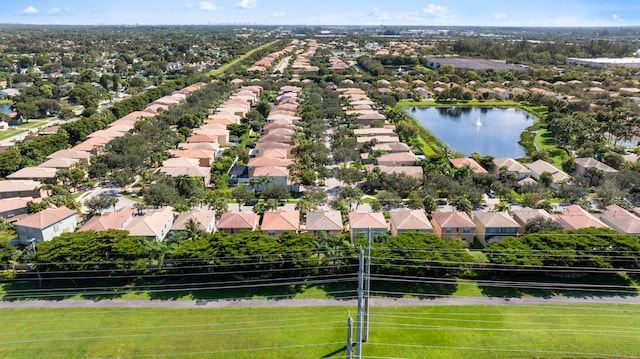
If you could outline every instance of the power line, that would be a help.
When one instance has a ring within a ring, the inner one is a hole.
[[[504,324],[506,321],[478,320],[480,319],[454,319],[442,317],[436,317],[420,315],[416,316],[406,316],[382,314],[375,314],[374,318],[384,318],[407,319],[426,321],[444,321],[466,323]],[[630,327],[612,326],[594,325],[586,324],[560,323],[538,322],[516,322],[510,321],[505,324],[521,325],[535,325],[558,326],[590,327],[600,329],[604,328],[613,329],[628,329],[631,331],[621,331],[619,332],[629,333],[631,332],[636,333],[640,328],[640,327]]]
[[[246,351],[248,352],[253,351],[267,351],[274,350],[293,349],[309,347],[326,346],[344,344],[341,342],[331,342],[327,343],[323,343],[305,344],[284,346],[264,347],[259,348],[237,349],[197,352],[186,352],[178,353],[145,355],[125,356],[119,355],[115,357],[101,357],[89,358],[92,359],[129,359],[154,357],[172,357],[190,355],[208,355],[212,354],[235,353]]]
[[[354,278],[345,278],[341,279],[325,279],[311,280],[303,279],[299,281],[271,283],[272,282],[254,284],[218,286],[204,287],[199,286],[179,288],[157,289],[149,289],[139,288],[141,289],[122,287],[103,287],[93,292],[84,292],[78,293],[85,296],[106,295],[114,295],[120,293],[160,293],[185,291],[226,290],[233,289],[270,287],[299,285],[322,284],[346,282],[351,282],[357,280]],[[33,296],[44,297],[56,297],[65,296],[65,292],[52,293],[47,289],[25,290],[24,295],[13,295],[9,293],[4,295],[4,299],[9,299],[32,298]],[[64,288],[72,294],[78,294],[77,288]],[[120,289],[123,291],[117,292],[109,291],[104,289],[109,289],[116,290]]]
[[[205,334],[239,332],[274,329],[272,330],[293,330],[298,331],[307,330],[311,331],[316,330],[323,325],[335,325],[343,322],[340,321],[329,321],[327,322],[316,322],[296,324],[272,326],[252,327],[225,329],[219,329],[192,331],[188,331],[178,332],[174,331],[163,333],[149,333],[127,334],[113,335],[91,336],[70,337],[52,338],[26,339],[11,341],[1,341],[0,345],[9,345],[35,343],[68,341],[87,340],[112,339],[117,339],[143,337],[152,337],[173,336],[182,335]],[[228,325],[232,325],[232,323],[225,323]],[[310,328],[303,328],[305,327],[312,327]]]
[[[613,354],[593,353],[581,352],[561,351],[539,350],[514,349],[492,348],[481,348],[457,346],[434,346],[411,344],[394,344],[388,343],[372,342],[370,345],[398,347],[408,347],[424,349],[447,349],[454,350],[477,351],[493,351],[508,352],[532,354],[542,354],[565,355],[576,355],[596,357],[603,357],[636,359],[640,358],[640,356]]]

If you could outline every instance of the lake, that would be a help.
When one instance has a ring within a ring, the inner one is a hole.
[[[8,114],[12,112],[11,108],[11,104],[0,104],[0,112],[5,113],[3,114]]]
[[[462,153],[467,156],[474,152],[479,152],[482,156],[490,155],[497,158],[506,157],[517,158],[525,156],[525,151],[518,143],[521,133],[535,121],[534,117],[528,114],[512,108],[445,107],[429,107],[427,108],[410,108],[407,112],[415,118],[417,122],[428,129],[436,136],[446,143],[454,150]]]

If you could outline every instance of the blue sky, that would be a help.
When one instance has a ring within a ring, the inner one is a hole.
[[[339,25],[442,25],[517,26],[640,26],[640,0],[547,0],[527,1],[421,0],[274,0],[16,0],[8,1],[4,0],[0,17],[0,23],[43,24],[85,24],[92,25],[115,24],[249,24]]]

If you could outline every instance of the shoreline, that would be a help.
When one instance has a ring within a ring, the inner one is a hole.
[[[423,138],[426,145],[433,149],[433,145],[429,140],[434,141],[437,146],[441,148],[448,147],[453,153],[459,153],[458,151],[450,147],[450,145],[436,135],[429,129],[422,125],[408,110],[411,108],[427,108],[431,107],[442,108],[454,107],[473,108],[513,108],[524,112],[534,118],[534,123],[530,126],[520,133],[520,140],[516,142],[525,152],[525,159],[531,155],[527,145],[533,146],[534,150],[538,150],[535,140],[536,135],[544,121],[541,116],[546,116],[546,106],[538,106],[536,107],[525,105],[519,102],[464,100],[457,100],[443,102],[433,101],[421,101],[417,102],[411,101],[400,101],[394,106],[404,112],[412,122],[422,130],[426,132],[426,135],[431,139]],[[523,143],[525,134],[531,134],[533,139],[530,143]],[[438,152],[434,150],[434,155]],[[441,156],[443,151],[440,151]]]

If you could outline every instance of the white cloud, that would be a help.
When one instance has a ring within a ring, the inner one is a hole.
[[[193,4],[189,2],[185,3],[184,7],[187,9],[191,9],[193,8]]]
[[[498,20],[502,19],[506,19],[507,18],[507,14],[503,13],[497,13],[493,15],[493,18]]]
[[[281,18],[286,16],[285,12],[282,11],[272,12],[272,17],[277,18]]]
[[[426,8],[422,9],[422,13],[435,16],[440,16],[444,15],[447,11],[445,7],[433,4],[428,4]]]
[[[618,15],[614,13],[612,16],[612,19],[618,22],[620,22],[624,21],[621,16]]]
[[[58,14],[62,13],[62,10],[59,8],[54,8],[50,9],[47,13],[51,15]]]
[[[29,15],[33,15],[38,13],[38,11],[34,6],[30,5],[21,12],[24,14]]]
[[[237,6],[241,8],[247,9],[250,8],[255,8],[257,4],[257,1],[255,0],[241,0],[241,1],[237,3]]]
[[[219,9],[215,4],[205,1],[201,1],[199,4],[199,8],[202,10],[209,11],[215,11]]]

